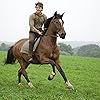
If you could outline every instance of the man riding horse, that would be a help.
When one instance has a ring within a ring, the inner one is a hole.
[[[39,36],[40,37],[42,34],[43,36],[42,31],[42,27],[44,23],[47,19],[47,16],[46,15],[42,13],[43,9],[43,4],[40,2],[39,2],[35,4],[36,12],[30,15],[29,20],[30,31],[29,32],[29,58],[30,56],[29,62],[32,62],[33,58],[32,60],[33,53],[34,55],[33,48],[33,47],[35,43]]]
[[[48,80],[50,80],[54,79],[55,75],[56,75],[56,71],[55,68],[57,68],[57,69],[61,75],[64,80],[65,84],[69,90],[74,90],[74,88],[72,84],[70,83],[63,70],[60,62],[60,53],[59,49],[57,45],[57,38],[58,36],[63,39],[65,39],[66,33],[63,26],[64,25],[64,21],[62,19],[64,12],[61,16],[59,13],[58,15],[56,11],[53,16],[47,19],[46,23],[44,24],[44,28],[48,28],[47,29],[44,36],[42,37],[37,49],[36,50],[34,55],[33,58],[34,59],[32,64],[50,64],[52,68],[52,71],[50,75],[49,73]],[[30,39],[24,39],[26,38],[22,39],[18,41],[12,46],[11,46],[9,50],[8,49],[7,58],[5,64],[10,64],[14,63],[16,59],[17,59],[20,65],[20,67],[18,71],[18,85],[22,84],[21,83],[21,76],[23,75],[27,82],[29,86],[29,87],[33,87],[32,83],[29,78],[26,70],[30,63],[29,60],[30,59],[28,55],[28,53],[22,52],[21,52],[23,45]]]

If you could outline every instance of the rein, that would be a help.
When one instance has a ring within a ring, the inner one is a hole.
[[[55,38],[60,37],[57,35],[51,35],[45,34],[44,36],[54,37]],[[46,27],[44,32],[46,33],[47,29]]]
[[[54,35],[49,35],[45,34],[44,36],[48,36],[56,38],[60,36]]]

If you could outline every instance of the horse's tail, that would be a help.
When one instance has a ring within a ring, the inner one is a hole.
[[[7,57],[5,61],[5,64],[11,64],[15,63],[16,59],[13,54],[13,46],[11,46],[8,51],[7,53]]]

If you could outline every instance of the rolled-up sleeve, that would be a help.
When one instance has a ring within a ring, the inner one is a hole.
[[[47,17],[44,13],[44,23],[47,19]]]

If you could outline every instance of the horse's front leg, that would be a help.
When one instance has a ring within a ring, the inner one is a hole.
[[[55,69],[55,62],[54,61],[50,59],[49,61],[49,65],[50,63],[53,69],[52,73],[48,76],[48,80],[52,80],[56,74]]]
[[[65,74],[63,70],[60,65],[61,64],[56,63],[56,67],[58,71],[59,71],[65,82],[65,84],[66,84],[68,89],[70,90],[74,90],[74,87],[73,86],[69,81],[65,75]]]

